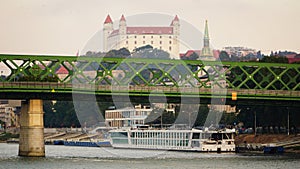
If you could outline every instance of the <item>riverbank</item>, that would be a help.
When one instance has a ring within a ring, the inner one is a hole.
[[[300,142],[299,144],[300,139],[300,135],[289,135],[279,134],[281,135],[275,134],[266,134],[262,135],[246,134],[242,134],[235,137],[235,145],[243,150],[250,151],[262,151],[263,146],[276,145],[284,146],[285,152],[292,153],[300,153]]]
[[[247,143],[263,144],[275,143],[279,142],[283,142],[296,140],[300,140],[300,136],[298,135],[289,135],[289,136],[285,134],[286,135],[280,134],[270,134],[256,135],[256,136],[253,134],[242,134],[235,137],[235,141],[236,145],[239,145]]]

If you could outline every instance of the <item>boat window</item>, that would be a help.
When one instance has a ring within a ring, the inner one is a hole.
[[[216,140],[222,140],[222,133],[213,133],[212,136],[213,139]]]
[[[200,137],[200,133],[193,133],[192,139],[199,139]]]
[[[128,137],[127,132],[112,132],[111,135],[111,137],[127,137],[127,135]]]

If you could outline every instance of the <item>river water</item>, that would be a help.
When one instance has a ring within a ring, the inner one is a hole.
[[[223,154],[207,153],[185,152],[165,151],[147,150],[136,150],[122,149],[104,148],[82,147],[57,146],[49,145],[46,146],[46,158],[40,158],[18,157],[18,144],[12,144],[0,143],[0,169],[70,169],[107,169],[187,169],[198,169],[205,168],[228,169],[226,168],[239,169],[268,169],[272,168],[285,169],[291,169],[300,168],[300,155],[291,154],[277,155],[269,155],[233,154]]]

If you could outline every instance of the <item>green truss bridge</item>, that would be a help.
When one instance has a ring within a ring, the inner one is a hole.
[[[0,87],[1,99],[71,99],[72,94],[77,95],[83,98],[87,95],[94,95],[98,98],[106,99],[112,95],[119,96],[129,96],[138,100],[144,100],[140,98],[151,95],[156,97],[165,96],[171,101],[178,102],[180,97],[192,98],[199,97],[203,100],[207,99],[216,98],[229,102],[273,101],[296,102],[300,101],[300,64],[281,64],[249,62],[221,62],[170,60],[142,59],[130,58],[112,58],[61,56],[21,55],[12,55],[2,54],[0,57],[0,66],[1,70]]]
[[[299,106],[300,96],[300,65],[294,64],[272,64],[249,62],[208,62],[198,61],[164,60],[123,58],[101,58],[93,57],[18,55],[9,55],[1,54],[0,59],[0,99],[19,99],[23,100],[21,108],[19,152],[19,156],[45,156],[43,110],[43,100],[72,100],[77,99],[89,101],[94,97],[100,101],[122,101],[128,99],[135,102],[146,102],[150,100],[154,102],[161,102],[166,98],[168,102],[181,103],[188,103],[239,104],[269,104],[289,106]]]

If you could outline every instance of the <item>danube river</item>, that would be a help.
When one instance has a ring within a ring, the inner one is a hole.
[[[257,155],[225,154],[185,152],[172,152],[149,150],[135,150],[123,149],[103,148],[81,147],[73,147],[46,145],[46,158],[39,158],[17,157],[18,145],[1,143],[0,146],[0,169],[96,169],[100,168],[109,169],[136,169],[190,169],[210,168],[225,169],[229,168],[240,169],[268,169],[272,168],[285,169],[294,169],[300,167],[300,155],[289,155],[287,154],[278,156],[276,155]]]

